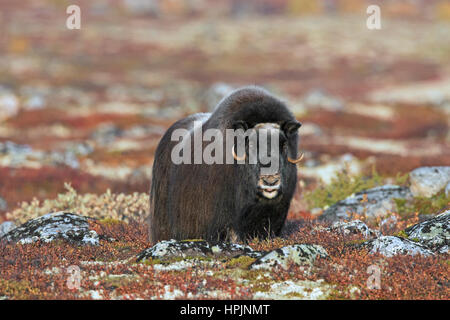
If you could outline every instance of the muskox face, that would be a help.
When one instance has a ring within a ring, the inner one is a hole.
[[[289,176],[296,173],[295,164],[302,159],[297,157],[297,129],[302,125],[296,121],[288,121],[281,123],[259,123],[250,128],[245,130],[245,152],[236,152],[236,148],[233,148],[233,155],[237,162],[246,166],[250,175],[248,183],[253,183],[256,190],[255,194],[260,201],[274,201],[282,196],[284,189],[288,183]],[[241,122],[239,125],[245,129]]]

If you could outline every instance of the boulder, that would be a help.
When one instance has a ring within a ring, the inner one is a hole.
[[[246,255],[252,257],[258,257],[263,254],[253,250],[251,247],[233,243],[219,242],[215,243],[202,240],[186,240],[180,241],[171,239],[159,242],[153,246],[142,251],[137,257],[137,261],[144,261],[148,259],[169,260],[173,258],[189,258],[215,256],[218,257],[234,257],[242,255]]]
[[[28,244],[40,241],[48,243],[57,240],[62,240],[79,245],[98,245],[100,240],[98,235],[94,230],[90,230],[89,222],[90,218],[80,216],[74,213],[62,212],[57,212],[55,213],[50,213],[28,221],[22,225],[15,228],[3,235],[2,239],[5,239],[10,242],[16,242],[22,244]]]
[[[334,223],[331,227],[327,228],[328,231],[333,232],[338,232],[344,235],[353,235],[358,234],[362,235],[365,239],[372,239],[381,236],[381,233],[377,230],[373,230],[369,228],[366,224],[359,220],[352,220],[354,221],[346,222],[338,221]]]
[[[311,266],[317,257],[319,256],[324,258],[328,256],[327,252],[321,245],[305,244],[296,244],[283,247],[269,252],[264,255],[252,263],[249,268],[252,269],[264,269],[271,270],[278,266],[285,269],[292,263],[299,265],[306,265]]]
[[[319,221],[325,221],[332,222],[342,220],[349,220],[352,214],[362,215],[369,219],[373,219],[379,217],[383,217],[397,209],[394,199],[408,199],[412,198],[412,195],[408,188],[394,185],[385,185],[356,193],[343,200],[339,201],[325,210],[323,214],[319,217]]]
[[[391,257],[399,254],[408,255],[413,255],[420,254],[424,256],[430,256],[434,253],[425,246],[421,244],[401,237],[393,236],[383,236],[378,238],[364,243],[359,246],[368,249],[371,254],[378,253],[382,254],[386,257]]]
[[[7,221],[1,224],[0,225],[0,238],[16,227],[15,223],[11,221]]]
[[[413,195],[416,196],[431,197],[436,194],[440,191],[444,189],[449,184],[450,180],[450,166],[438,166],[434,167],[421,167],[414,170],[410,173],[409,177],[411,185],[410,188]]]
[[[418,240],[422,244],[426,246],[435,252],[442,253],[448,253],[450,244],[450,210],[448,210],[430,219],[405,229],[405,233],[407,234],[409,239]]]

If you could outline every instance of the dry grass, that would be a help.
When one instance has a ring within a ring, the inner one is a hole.
[[[68,211],[95,218],[109,218],[119,220],[128,221],[131,219],[142,222],[149,211],[149,198],[148,194],[136,192],[130,195],[122,194],[114,194],[107,190],[107,192],[99,195],[95,194],[78,194],[75,189],[71,187],[71,185],[66,183],[65,186],[67,193],[59,194],[56,199],[40,201],[34,198],[31,202],[23,202],[19,208],[7,213],[7,219],[22,223],[28,220],[51,212]]]

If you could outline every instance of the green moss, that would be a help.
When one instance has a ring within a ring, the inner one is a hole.
[[[329,300],[347,300],[347,297],[341,292],[337,290],[332,290],[329,294],[327,298]]]
[[[161,264],[166,265],[184,260],[184,259],[180,257],[173,257],[173,258],[165,260],[154,258],[146,259],[141,261],[141,263],[143,263],[146,265],[152,265]]]
[[[416,213],[424,215],[429,214],[434,214],[438,212],[446,207],[450,204],[450,195],[446,196],[444,191],[442,191],[432,197],[428,198],[424,197],[416,197],[411,200],[399,199],[395,199],[396,204],[398,213],[403,217],[407,217],[416,214]]]
[[[124,224],[126,224],[126,222],[119,220],[111,218],[103,218],[105,219],[98,220],[98,223],[105,226],[114,226]]]
[[[251,287],[253,292],[269,292],[271,289],[271,284],[266,282],[260,281],[256,282],[258,283],[252,284],[252,286]]]
[[[245,282],[247,286],[251,288],[252,292],[267,292],[271,290],[271,287],[274,282],[271,278],[265,275],[267,273],[263,270],[252,270],[234,269],[236,270],[240,270],[239,277],[241,279]]]
[[[409,238],[408,234],[403,230],[393,235],[400,237],[416,242],[420,242],[420,239],[416,238]]]
[[[409,173],[406,173],[402,175],[401,173],[397,173],[396,177],[395,178],[395,184],[401,186],[406,186],[409,179]]]
[[[401,230],[403,231],[401,231],[394,235],[400,237],[407,239],[408,239],[408,236],[405,231]]]
[[[8,298],[23,300],[36,299],[40,297],[42,292],[37,288],[33,288],[29,282],[25,280],[21,280],[17,281],[0,279],[0,295],[10,297]]]
[[[406,199],[402,199],[394,198],[394,201],[396,205],[397,211],[398,212],[404,212],[406,211],[407,201]]]
[[[105,286],[118,288],[124,286],[128,285],[131,283],[136,282],[138,277],[133,275],[134,276],[125,275],[127,276],[119,276],[109,275],[109,276],[103,279]]]
[[[261,279],[262,279],[266,278],[265,273],[265,271],[261,270],[248,270],[241,275],[241,278],[246,280],[253,281],[258,281]]]
[[[329,185],[324,185],[320,186],[314,190],[305,194],[305,199],[310,208],[322,208],[333,205],[335,203],[346,198],[354,193],[367,189],[382,185],[383,179],[373,167],[371,177],[366,177],[362,175],[354,176],[349,175],[346,171],[339,172]]]
[[[360,245],[368,241],[365,239],[360,239],[358,240],[353,240],[346,242],[345,241],[345,245],[350,246]]]
[[[239,256],[241,257],[234,258],[230,260],[225,263],[226,267],[233,268],[239,268],[246,269],[257,259],[246,256]]]
[[[290,292],[285,295],[285,296],[289,298],[305,298],[305,295],[301,293],[297,292]],[[307,288],[306,288],[305,291],[309,289]]]

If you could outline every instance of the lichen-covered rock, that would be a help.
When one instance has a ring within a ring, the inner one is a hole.
[[[16,227],[16,225],[11,221],[7,221],[1,224],[0,225],[0,238],[7,233]]]
[[[421,243],[425,245],[432,250],[436,252],[443,253],[448,253],[450,244],[450,210],[445,211],[445,212],[438,215],[433,218],[417,224],[406,229],[405,232],[410,239],[417,239]]]
[[[90,230],[89,223],[89,218],[80,216],[76,214],[65,212],[54,212],[31,220],[13,229],[1,238],[11,242],[17,242],[23,244],[33,243],[38,241],[49,242],[56,240],[63,240],[77,244],[99,245],[99,236],[94,230]]]
[[[323,214],[319,218],[320,221],[326,221],[331,222],[350,219],[351,214],[363,215],[369,219],[386,216],[390,212],[396,211],[396,204],[394,199],[408,199],[412,198],[412,195],[408,188],[394,185],[385,185],[356,193],[347,198],[336,203],[325,210]]]
[[[359,220],[352,220],[354,221],[346,222],[338,221],[334,223],[330,228],[327,228],[328,231],[334,232],[338,232],[344,235],[348,235],[361,234],[364,238],[369,239],[375,238],[381,236],[381,233],[377,230],[373,230],[369,228],[366,224]]]
[[[9,141],[0,142],[0,154],[2,161],[2,165],[14,166],[23,163],[27,157],[31,155],[33,151],[31,147],[27,145],[17,144],[13,142]]]
[[[288,268],[289,264],[292,263],[300,265],[312,265],[315,259],[319,256],[324,258],[328,256],[327,252],[323,247],[319,245],[305,244],[297,244],[283,247],[269,252],[254,262],[250,265],[250,269],[266,269],[271,270],[277,266],[285,269]]]
[[[446,187],[446,186],[450,181],[450,166],[437,166],[435,167],[421,167],[416,169],[411,172],[409,176],[411,185],[410,187],[411,191],[414,196],[418,196],[431,197]]]
[[[213,256],[222,257],[233,257],[241,255],[247,255],[253,257],[258,257],[262,255],[262,253],[253,250],[251,247],[233,243],[220,242],[214,243],[202,240],[189,240],[179,241],[171,239],[159,242],[153,246],[141,252],[137,257],[137,261],[144,261],[148,259],[169,260],[172,258],[188,258]]]
[[[434,253],[425,246],[421,244],[401,237],[393,236],[383,236],[378,238],[364,243],[360,245],[360,246],[368,249],[370,253],[379,253],[387,257],[391,257],[399,254],[408,255],[414,255],[419,254],[425,256],[430,256]]]

